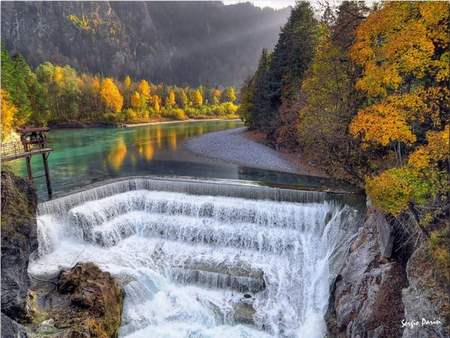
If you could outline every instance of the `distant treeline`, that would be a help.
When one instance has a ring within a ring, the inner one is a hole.
[[[445,2],[386,2],[373,9],[366,8],[363,2],[343,2],[336,11],[327,7],[320,21],[315,20],[309,3],[299,2],[292,11],[273,52],[262,51],[258,67],[252,77],[247,80],[240,93],[241,103],[238,112],[249,128],[267,134],[267,143],[275,148],[298,152],[333,175],[366,187],[366,192],[376,206],[400,219],[406,215],[418,226],[410,230],[410,235],[429,236],[431,230],[442,229],[434,233],[436,246],[442,249],[445,241],[450,245],[450,232],[442,225],[449,212],[449,78],[449,4]],[[449,252],[435,249],[433,253],[449,259]]]
[[[121,81],[88,74],[79,74],[69,66],[59,67],[47,62],[39,65],[33,73],[19,52],[11,57],[8,51],[2,46],[1,56],[2,66],[2,136],[20,125],[45,125],[49,122],[64,122],[78,120],[99,120],[113,122],[132,122],[158,119],[181,120],[189,118],[205,118],[234,116],[237,108],[235,104],[236,96],[234,87],[230,86],[223,89],[200,86],[196,88],[170,86],[163,84],[156,85],[143,80],[134,83],[128,75]]]

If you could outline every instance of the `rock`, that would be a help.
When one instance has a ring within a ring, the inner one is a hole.
[[[1,316],[1,337],[4,338],[9,338],[7,337],[16,338],[32,338],[36,337],[34,334],[30,332],[23,326],[2,313]]]
[[[96,266],[92,263],[79,263],[73,268],[69,270],[61,272],[57,285],[57,291],[61,299],[60,303],[62,306],[53,308],[50,312],[52,313],[55,321],[54,326],[59,329],[66,329],[63,337],[117,337],[118,329],[120,325],[123,306],[123,290],[116,280],[107,272],[103,272]]]
[[[1,312],[13,319],[22,322],[26,322],[31,319],[26,307],[28,291],[30,280],[27,272],[30,254],[37,249],[38,244],[37,239],[37,226],[35,216],[36,212],[37,198],[36,188],[25,180],[5,171],[1,171],[1,193],[2,207],[1,211],[2,215],[1,220],[2,229],[1,234],[2,245],[1,268]]]
[[[449,316],[450,308],[450,298],[448,290],[443,289],[433,278],[433,270],[427,252],[426,246],[424,245],[415,251],[408,262],[406,269],[408,275],[409,287],[403,290],[403,302],[405,306],[404,320],[402,323],[404,326],[403,338],[428,337],[450,337]]]
[[[377,213],[378,217],[374,220],[377,228],[378,236],[378,241],[380,246],[380,250],[383,257],[390,258],[392,254],[392,250],[394,242],[393,229],[391,225],[386,221],[385,215],[381,213]]]
[[[401,297],[401,290],[406,284],[406,277],[404,269],[401,264],[395,261],[390,262],[382,258],[382,243],[381,243],[378,223],[386,222],[383,214],[373,210],[366,222],[359,230],[343,269],[335,284],[334,301],[335,319],[331,329],[331,336],[336,337],[398,337],[402,335],[401,321],[403,317],[403,305]],[[333,323],[332,319],[328,319],[328,323]]]
[[[235,312],[234,313],[234,319],[236,323],[249,324],[254,324],[254,320],[253,316],[255,315],[256,311],[250,301],[245,300],[237,303],[234,308]]]

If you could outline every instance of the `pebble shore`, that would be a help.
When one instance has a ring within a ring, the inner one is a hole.
[[[214,132],[190,138],[182,144],[182,148],[196,155],[235,164],[254,168],[299,174],[299,170],[279,153],[268,147],[248,139],[243,133],[248,127],[242,127],[218,132]]]

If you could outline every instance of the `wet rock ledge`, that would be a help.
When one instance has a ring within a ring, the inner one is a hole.
[[[2,249],[1,274],[1,337],[17,337],[22,338],[33,337],[64,338],[117,337],[123,306],[123,290],[115,279],[107,272],[103,272],[92,263],[78,263],[71,269],[64,271],[54,280],[32,282],[27,272],[30,256],[38,247],[37,235],[36,212],[37,200],[36,189],[25,180],[3,170],[1,176]]]
[[[409,338],[450,337],[449,316],[449,293],[446,287],[436,281],[430,257],[427,253],[427,243],[415,243],[411,241],[406,245],[388,221],[389,216],[371,207],[369,203],[366,221],[359,230],[351,248],[343,269],[336,279],[331,292],[330,304],[326,318],[329,331],[327,337],[391,338],[396,337]]]

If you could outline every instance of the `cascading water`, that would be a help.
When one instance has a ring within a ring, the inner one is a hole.
[[[69,268],[79,261],[92,261],[105,271],[109,271],[123,287],[125,292],[125,303],[119,337],[323,337],[325,333],[324,317],[328,304],[330,284],[342,265],[361,216],[360,205],[354,201],[348,203],[344,194],[338,195],[263,187],[226,181],[214,182],[137,178],[113,183],[40,204],[38,220],[39,250],[29,269],[30,274],[39,278],[55,277],[61,269]]]

